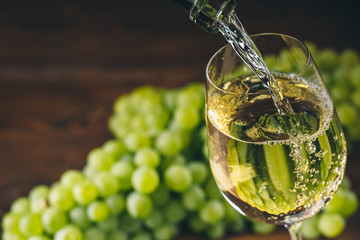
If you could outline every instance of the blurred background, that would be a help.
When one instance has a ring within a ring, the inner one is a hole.
[[[112,106],[117,97],[143,85],[170,88],[180,87],[192,82],[204,82],[205,67],[209,58],[220,47],[226,43],[221,35],[207,33],[188,20],[187,14],[167,0],[148,1],[144,0],[130,1],[86,1],[72,0],[52,1],[0,0],[0,217],[6,212],[14,199],[27,194],[32,187],[39,184],[50,184],[58,179],[62,172],[70,168],[81,169],[85,163],[87,153],[92,149],[99,146],[112,137],[108,129],[107,122],[112,113]],[[339,52],[349,48],[360,52],[360,18],[354,1],[271,1],[260,0],[256,1],[241,1],[236,11],[248,33],[273,32],[291,35],[301,40],[311,41],[320,48],[332,48]],[[348,172],[356,192],[360,193],[358,172],[356,160],[360,160],[356,154],[350,153],[356,156],[349,160]],[[355,231],[356,224],[349,224],[349,231]],[[359,214],[353,218],[359,220]]]

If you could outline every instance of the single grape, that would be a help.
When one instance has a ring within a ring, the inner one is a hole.
[[[72,225],[68,225],[62,228],[58,231],[56,233],[54,236],[54,240],[83,240],[83,235],[79,228],[76,227]]]
[[[101,171],[106,171],[110,169],[115,160],[114,156],[108,152],[100,148],[96,148],[91,151],[90,152],[87,157],[87,164],[92,168]]]
[[[193,106],[199,109],[203,106],[205,97],[205,91],[204,86],[196,83],[192,85],[189,85],[186,87],[182,89],[177,93],[176,106],[179,107],[184,107]]]
[[[194,211],[201,208],[201,207],[205,202],[205,193],[201,187],[197,185],[192,185],[187,191],[183,193],[182,198],[182,202],[186,209],[191,210],[189,211]]]
[[[329,203],[324,209],[325,212],[332,213],[338,213],[345,217],[351,216],[357,209],[358,207],[358,199],[356,194],[350,190],[346,189],[339,189]]]
[[[43,228],[40,215],[29,213],[23,216],[22,216],[19,222],[19,228],[21,233],[27,236],[37,235],[41,235],[42,231],[43,233]]]
[[[179,222],[183,220],[186,216],[186,212],[180,201],[176,200],[172,200],[165,206],[164,207],[164,214],[166,222],[174,224]]]
[[[106,220],[110,214],[110,211],[108,207],[104,202],[100,201],[95,201],[91,203],[90,203],[87,208],[87,215],[90,220],[96,222],[100,222]]]
[[[154,230],[154,235],[155,239],[160,240],[169,240],[173,239],[173,238],[177,233],[177,227],[174,225],[169,224],[165,224],[165,225],[160,226]]]
[[[86,178],[84,176],[80,171],[71,169],[72,170],[67,170],[67,171],[63,173],[60,179],[60,183],[65,186],[69,188],[71,188],[75,185]]]
[[[130,216],[134,218],[138,218],[142,219],[148,217],[152,210],[152,203],[151,198],[147,196],[136,192],[131,192],[127,197],[126,202],[127,210]]]
[[[211,225],[218,223],[223,219],[225,215],[225,211],[224,206],[220,200],[213,199],[208,202],[201,208],[200,213],[200,219],[204,222],[208,224],[213,224]]]
[[[153,229],[159,227],[164,223],[164,219],[163,215],[161,211],[157,209],[153,209],[153,210],[150,215],[146,218],[144,222],[147,227],[151,229]]]
[[[125,231],[117,230],[110,232],[110,234],[108,236],[108,240],[128,240],[128,237]]]
[[[324,213],[320,215],[318,222],[318,228],[321,234],[326,237],[329,238],[334,238],[340,235],[344,229],[346,224],[344,219],[340,214],[328,213]]]
[[[209,170],[208,165],[202,162],[192,162],[188,164],[188,168],[190,169],[192,176],[193,182],[199,184],[203,183],[206,179],[209,173]]]
[[[219,239],[224,237],[225,235],[226,227],[225,223],[221,222],[218,223],[207,228],[206,232],[207,236],[211,238],[212,239]]]
[[[124,143],[119,140],[113,139],[107,141],[103,144],[102,148],[105,152],[109,153],[117,160],[122,156],[128,153],[128,149],[126,147]]]
[[[74,205],[74,200],[71,192],[70,189],[62,185],[58,184],[51,187],[49,194],[49,199],[50,205],[55,207],[61,210],[66,211],[70,210]]]
[[[46,209],[41,216],[41,221],[45,231],[51,234],[53,234],[60,229],[66,225],[68,221],[66,216],[65,213],[60,210],[56,208],[51,207],[51,208]]]
[[[116,231],[118,224],[118,217],[114,215],[112,215],[105,219],[105,220],[98,223],[98,227],[102,230],[106,232]]]
[[[266,235],[271,233],[275,230],[276,226],[277,225],[269,224],[257,221],[252,221],[252,229],[254,232],[255,233],[261,235]]]
[[[147,147],[148,148],[143,148],[138,150],[135,155],[134,157],[134,161],[137,166],[147,166],[152,167],[154,168],[158,166],[160,162],[160,156],[158,152],[154,149]]]
[[[131,156],[127,155],[126,155],[122,158],[111,167],[111,173],[116,177],[119,179],[120,185],[121,190],[128,190],[132,187],[131,182],[131,177],[133,172],[135,168],[132,162],[132,160]]]
[[[90,226],[91,224],[91,222],[87,215],[86,208],[87,207],[81,206],[75,206],[69,213],[69,217],[71,222],[77,226],[81,228],[86,228]]]
[[[94,227],[92,227],[85,230],[83,236],[84,236],[83,239],[86,240],[107,240],[106,233],[102,230],[100,228]]]
[[[94,183],[89,180],[85,180],[75,185],[73,189],[72,188],[72,193],[74,198],[77,203],[82,205],[86,205],[90,203],[96,199],[98,195],[98,191]]]
[[[155,145],[158,150],[163,154],[166,156],[172,156],[177,154],[181,151],[184,146],[182,137],[180,131],[169,130],[165,130],[158,135],[156,139]]]
[[[118,179],[113,175],[109,172],[99,172],[95,177],[93,181],[97,189],[100,196],[105,197],[109,196],[116,193],[119,190],[120,186]]]
[[[2,219],[2,227],[3,231],[9,232],[12,233],[18,233],[19,231],[19,223],[21,216],[21,214],[19,213],[13,212],[9,212],[5,214]]]
[[[28,213],[30,210],[30,203],[28,198],[24,197],[19,197],[21,198],[18,198],[11,204],[10,211],[13,212],[17,213],[22,214]]]
[[[348,49],[347,49],[343,51],[340,56],[340,61],[341,65],[348,66],[352,66],[359,62],[359,58],[357,54],[354,50]]]
[[[178,165],[172,165],[166,169],[164,175],[165,179],[165,183],[167,187],[174,191],[179,192],[183,192],[189,188],[192,183],[192,175],[190,170],[184,166],[180,165],[176,164]]]
[[[200,118],[198,108],[197,108],[193,106],[186,106],[188,107],[177,108],[175,112],[174,120],[176,125],[180,127],[180,129],[191,130],[195,128],[200,122]]]
[[[48,186],[42,185],[38,185],[31,190],[29,194],[29,198],[30,200],[39,199],[47,199],[49,192],[50,188]]]
[[[115,195],[108,196],[105,200],[106,205],[109,207],[111,213],[116,215],[117,214],[121,213],[124,210],[125,206],[125,200],[123,196],[124,195],[118,194],[113,194]]]
[[[132,151],[135,151],[141,148],[148,147],[152,144],[151,143],[149,137],[143,132],[133,132],[128,134],[124,140],[124,142],[127,148]]]
[[[150,167],[146,166],[143,166],[138,168],[133,172],[132,177],[132,184],[135,190],[139,192],[144,194],[148,194],[154,192],[158,186],[159,184],[159,176],[156,170]]]
[[[30,200],[30,211],[33,213],[37,213],[39,214],[45,211],[49,206],[48,207],[48,202],[46,198],[43,199],[39,198],[35,198]]]
[[[314,240],[320,238],[321,234],[319,230],[317,225],[318,221],[318,215],[314,215],[314,216],[303,221],[303,222],[300,229],[301,233],[305,239]]]

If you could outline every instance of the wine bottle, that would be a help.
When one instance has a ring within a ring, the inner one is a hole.
[[[218,32],[218,22],[220,21],[224,22],[228,22],[229,18],[232,14],[236,6],[237,0],[169,0],[178,5],[186,11],[189,12],[189,17],[192,21],[205,30],[211,33]]]

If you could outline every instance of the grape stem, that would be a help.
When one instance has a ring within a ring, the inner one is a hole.
[[[285,226],[287,229],[290,235],[291,239],[292,240],[302,240],[302,238],[301,234],[300,229],[302,222],[298,222],[296,223],[285,225]]]

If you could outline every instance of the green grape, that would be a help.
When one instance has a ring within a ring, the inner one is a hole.
[[[328,204],[324,209],[325,212],[330,213],[338,213],[345,217],[351,216],[357,209],[358,207],[358,200],[357,195],[350,190],[346,189],[339,189],[331,200]]]
[[[38,235],[40,236],[32,236],[27,239],[29,240],[50,240],[50,238],[46,236],[42,235]]]
[[[182,89],[177,93],[176,106],[179,107],[184,107],[193,106],[199,109],[203,106],[205,97],[205,91],[204,86],[197,83],[190,85]]]
[[[147,227],[151,229],[153,229],[161,226],[164,222],[164,218],[162,213],[157,209],[153,209],[153,210],[150,215],[146,218],[144,222]]]
[[[98,191],[94,183],[93,183],[89,180],[85,180],[75,185],[73,189],[72,188],[72,193],[74,198],[77,203],[82,205],[86,205],[90,203],[96,199],[98,195]]]
[[[201,208],[200,213],[200,219],[204,222],[208,224],[214,225],[214,224],[218,223],[223,219],[225,215],[225,211],[224,206],[220,200],[213,199],[208,202]]]
[[[156,139],[155,145],[158,150],[163,154],[166,156],[172,156],[177,154],[181,151],[184,146],[183,144],[183,140],[181,134],[181,132],[172,130],[165,130],[158,135]]]
[[[141,231],[136,233],[129,239],[134,240],[152,240],[152,239],[149,233],[148,233],[144,231]]]
[[[200,122],[200,118],[198,109],[196,107],[190,106],[186,106],[188,107],[177,108],[174,114],[175,125],[180,127],[180,129],[191,130],[195,128]]]
[[[339,116],[340,120],[343,125],[348,126],[355,122],[357,118],[357,109],[352,105],[343,103],[336,108],[338,116]]]
[[[58,231],[56,233],[54,236],[54,240],[83,240],[83,235],[79,228],[76,227],[72,225],[68,225],[62,228]]]
[[[93,181],[97,189],[100,196],[105,197],[109,196],[116,193],[119,189],[120,187],[119,182],[115,176],[114,176],[109,172],[99,172],[95,177]]]
[[[187,190],[190,186],[192,183],[192,178],[191,171],[183,165],[177,165],[179,164],[175,165],[172,165],[166,169],[164,174],[166,186],[172,190],[178,192],[183,192]]]
[[[314,240],[320,238],[321,234],[319,230],[317,225],[318,221],[318,215],[315,215],[303,221],[301,225],[300,231],[304,238],[310,240]]]
[[[169,192],[167,188],[164,184],[160,184],[157,189],[153,192],[151,196],[153,201],[155,205],[162,206],[163,206],[169,202],[170,196]]]
[[[346,175],[344,175],[343,180],[341,182],[340,188],[346,190],[350,190],[351,188],[351,182],[348,176]]]
[[[252,229],[254,232],[255,233],[261,235],[266,235],[271,233],[275,230],[276,226],[276,225],[265,223],[257,221],[252,221]]]
[[[54,208],[49,208],[45,210],[41,216],[41,221],[45,231],[51,234],[53,234],[60,229],[66,225],[68,220],[67,219],[67,215],[66,217],[65,213],[58,209]]]
[[[30,203],[28,198],[24,197],[21,197],[17,199],[11,204],[10,211],[17,213],[22,214],[28,213],[30,210]]]
[[[135,190],[141,193],[146,194],[153,193],[151,192],[155,191],[159,184],[159,176],[156,170],[150,167],[146,166],[143,166],[138,168],[133,172],[132,177],[132,184]]]
[[[164,129],[165,129],[168,123],[169,119],[169,112],[161,106],[157,106],[157,108],[154,108],[150,111],[146,113],[144,117],[147,128],[147,134],[152,137],[156,136],[158,134]]]
[[[88,179],[92,179],[100,172],[102,171],[95,169],[94,169],[88,165],[85,165],[84,169],[83,167],[83,172],[84,176]]]
[[[349,76],[351,82],[355,87],[359,88],[360,86],[360,63],[357,63],[356,66],[353,66],[350,71]]]
[[[158,166],[160,162],[160,156],[158,152],[154,149],[147,147],[148,148],[143,148],[138,150],[135,155],[134,158],[134,163],[138,166],[147,166],[152,167],[154,168]]]
[[[206,230],[206,234],[212,239],[219,239],[224,237],[225,236],[225,232],[226,228],[224,223],[223,222],[219,222],[218,224],[212,225]]]
[[[119,140],[112,139],[107,141],[103,144],[102,148],[105,152],[110,153],[115,159],[119,159],[122,156],[128,153],[128,149],[126,147],[124,143]]]
[[[71,192],[70,189],[62,185],[54,185],[50,190],[49,195],[49,199],[50,205],[55,207],[61,210],[66,211],[70,210],[74,205],[74,200]]]
[[[238,233],[245,231],[247,225],[245,224],[247,223],[246,218],[232,207],[228,202],[224,202],[225,216],[225,220],[227,224],[230,229],[230,231]]]
[[[90,227],[92,228],[89,228],[84,231],[83,238],[85,240],[107,240],[107,238],[105,232],[99,228],[95,227]]]
[[[164,214],[166,222],[174,224],[179,222],[183,220],[186,216],[186,212],[184,208],[181,203],[177,200],[172,200],[165,206],[164,207]]]
[[[117,228],[118,224],[118,220],[117,216],[113,215],[112,215],[103,221],[98,223],[98,227],[104,231],[107,232],[115,231]]]
[[[92,168],[101,171],[106,171],[110,169],[115,160],[114,156],[108,152],[100,148],[96,148],[89,153],[87,157],[87,164]]]
[[[127,148],[132,151],[135,151],[141,148],[148,147],[152,144],[151,143],[149,137],[143,132],[133,132],[128,134],[124,140],[124,142]]]
[[[327,48],[329,49],[324,49],[316,54],[315,58],[315,62],[316,62],[319,68],[324,69],[331,69],[335,67],[338,63],[338,54],[332,49],[331,49]]]
[[[196,215],[192,215],[188,221],[187,222],[192,231],[196,232],[194,233],[199,233],[205,230],[207,226],[206,223],[205,223],[202,221],[201,220],[197,214]]]
[[[326,237],[329,238],[334,238],[341,234],[344,229],[346,224],[344,218],[339,214],[323,213],[319,216],[318,223],[318,228],[321,234]]]
[[[2,219],[2,229],[7,232],[16,233],[20,232],[19,231],[19,223],[21,216],[21,214],[13,212],[9,212],[5,214]]]
[[[350,90],[347,85],[341,84],[337,84],[333,86],[330,91],[330,94],[333,100],[333,101],[337,102],[342,101],[347,101],[351,95],[350,92]]]
[[[125,231],[117,230],[116,231],[112,231],[108,236],[108,240],[128,240],[128,237]]]
[[[41,199],[47,199],[47,196],[48,198],[50,188],[48,186],[42,185],[38,185],[31,190],[29,194],[29,198],[30,200]]]
[[[340,61],[341,65],[348,66],[350,67],[356,64],[359,60],[357,53],[354,50],[348,49],[342,52],[340,56]]]
[[[115,195],[108,196],[105,200],[106,205],[109,207],[111,213],[114,214],[118,214],[122,212],[124,210],[125,206],[125,201],[124,197],[120,194],[113,194]]]
[[[85,179],[84,175],[80,172],[81,171],[70,169],[72,170],[67,170],[67,171],[63,173],[60,179],[60,183],[66,187],[71,188],[79,182]]]
[[[211,175],[211,177],[207,183],[205,187],[205,191],[208,197],[212,199],[221,199],[222,197],[222,196],[219,190],[213,177]]]
[[[171,156],[165,157],[163,161],[161,166],[163,170],[166,169],[172,165],[185,165],[187,160],[186,159],[182,154],[178,154],[174,156]]]
[[[77,226],[81,228],[86,228],[90,226],[92,224],[87,215],[86,208],[87,207],[81,206],[76,206],[76,207],[72,209],[69,213],[69,217],[71,222]]]
[[[40,198],[30,199],[30,211],[33,213],[39,213],[39,214],[46,210],[46,209],[48,206],[48,202],[46,198],[42,199]]]
[[[16,233],[8,232],[3,232],[1,236],[2,238],[0,239],[5,240],[27,240],[29,239],[25,237],[20,234]]]
[[[182,198],[182,202],[186,209],[191,210],[189,211],[194,211],[198,209],[204,204],[205,200],[205,193],[201,187],[197,185],[192,185],[187,191],[183,193]]]
[[[168,224],[160,226],[154,230],[154,238],[157,240],[168,240],[173,239],[173,237],[177,234],[177,230],[176,226]]]
[[[209,170],[208,165],[202,162],[192,162],[188,164],[188,168],[190,169],[192,176],[193,182],[199,184],[203,183],[206,179],[209,173]]]
[[[110,211],[108,207],[104,202],[100,201],[95,201],[91,203],[90,203],[87,208],[87,215],[90,220],[94,222],[100,222],[106,220],[110,214]]]
[[[139,219],[134,218],[128,214],[121,214],[119,218],[119,230],[121,230],[127,233],[131,233],[136,232],[140,230],[142,226],[142,221]]]
[[[152,209],[152,203],[151,198],[147,196],[136,192],[131,192],[127,197],[126,202],[127,210],[130,216],[134,218],[144,219],[145,218],[151,213]]]
[[[124,190],[128,190],[132,187],[131,182],[131,177],[133,172],[135,168],[129,155],[126,155],[122,158],[111,167],[111,173],[116,177],[119,179],[121,189]]]
[[[21,233],[27,236],[35,235],[39,235],[43,232],[43,228],[40,215],[36,214],[32,214],[30,213],[21,217],[19,223],[19,228]]]

